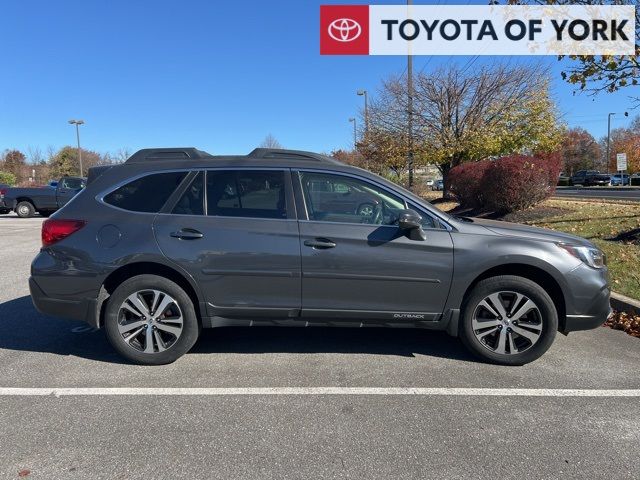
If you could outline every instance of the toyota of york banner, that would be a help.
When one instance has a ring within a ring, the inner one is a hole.
[[[635,10],[633,5],[556,5],[550,6],[444,5],[322,5],[320,9],[320,53],[324,55],[582,55],[635,55]]]

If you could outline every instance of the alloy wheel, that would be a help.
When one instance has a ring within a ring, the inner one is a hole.
[[[182,334],[183,328],[183,316],[180,307],[174,298],[162,291],[153,289],[136,291],[127,297],[120,307],[118,314],[118,330],[124,342],[130,347],[140,352],[151,354],[165,351],[175,344]]]
[[[508,355],[521,353],[531,348],[541,338],[543,326],[543,320],[538,306],[528,297],[520,293],[508,291],[499,291],[486,297],[476,306],[472,318],[472,327],[475,337],[484,347],[497,354]]]
[[[361,206],[358,213],[360,216],[364,216],[368,217],[373,216],[374,211],[374,207],[372,205],[366,204]]]

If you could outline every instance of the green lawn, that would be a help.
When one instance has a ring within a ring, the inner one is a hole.
[[[606,240],[624,232],[640,228],[640,205],[614,203],[599,201],[571,201],[551,199],[540,204],[541,209],[552,211],[546,216],[523,222],[530,225],[557,230],[584,237],[590,240],[605,252],[611,276],[613,290],[633,298],[640,299],[640,244],[617,242]],[[441,209],[447,212],[458,205],[454,202],[435,204]],[[535,211],[523,212],[523,217],[533,218]],[[432,195],[430,191],[425,197],[430,201],[442,195]]]
[[[605,240],[627,231],[640,228],[640,205],[597,202],[576,202],[553,199],[544,203],[549,206],[569,210],[565,213],[527,223],[533,225],[562,231],[584,237],[592,241],[606,253],[609,268],[611,275],[613,290],[633,298],[640,299],[640,245],[636,244],[610,241]]]

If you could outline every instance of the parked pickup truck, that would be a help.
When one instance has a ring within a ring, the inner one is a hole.
[[[22,188],[18,187],[3,188],[0,192],[0,211],[15,211],[18,216],[24,218],[32,217],[37,212],[44,216],[48,216],[63,206],[86,186],[86,179],[81,177],[63,177],[59,181],[56,187],[47,186]]]
[[[581,170],[572,175],[569,180],[569,185],[596,186],[602,186],[609,185],[611,181],[611,177],[607,174],[603,174],[597,171],[593,170]]]

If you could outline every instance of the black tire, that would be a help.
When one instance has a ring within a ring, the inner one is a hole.
[[[558,327],[558,316],[556,308],[551,298],[541,286],[531,280],[521,277],[509,275],[493,277],[480,281],[468,295],[462,306],[460,330],[460,337],[464,345],[476,356],[491,363],[515,366],[527,364],[537,359],[545,353],[553,343]],[[514,292],[524,295],[534,302],[540,314],[542,327],[540,335],[537,341],[527,349],[519,353],[498,354],[486,346],[477,338],[472,325],[473,316],[479,304],[490,295],[497,292]]]
[[[21,218],[28,218],[33,217],[35,213],[35,209],[32,203],[28,201],[21,201],[16,205],[15,210],[16,214]]]
[[[180,286],[164,277],[146,274],[133,277],[122,283],[109,298],[105,311],[104,325],[107,338],[116,351],[132,362],[145,365],[162,365],[172,363],[191,349],[197,340],[200,332],[200,324],[191,298]],[[134,293],[145,290],[158,290],[170,296],[175,300],[181,311],[183,321],[181,334],[173,344],[164,351],[155,351],[151,354],[140,351],[128,344],[118,330],[120,308],[127,298]]]
[[[5,209],[0,209],[0,215],[8,214],[10,211],[11,210]]]

